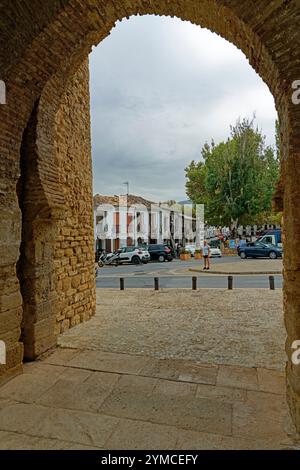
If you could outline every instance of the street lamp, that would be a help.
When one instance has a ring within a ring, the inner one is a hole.
[[[127,188],[127,194],[129,197],[130,192],[129,194],[129,182],[124,182],[123,185],[125,185]]]

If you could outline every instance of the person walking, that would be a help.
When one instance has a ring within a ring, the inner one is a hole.
[[[210,247],[206,240],[205,239],[204,244],[202,249],[202,253],[204,261],[204,270],[210,270],[210,256],[211,252]]]

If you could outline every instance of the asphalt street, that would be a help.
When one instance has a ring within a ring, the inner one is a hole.
[[[184,262],[176,260],[170,263],[150,263],[146,265],[123,265],[116,267],[106,267],[98,269],[96,284],[97,288],[120,288],[120,278],[123,277],[125,281],[125,288],[154,288],[154,278],[159,277],[160,288],[192,288],[192,276],[198,277],[198,288],[227,288],[228,282],[228,276],[224,275],[206,275],[188,272],[189,268],[202,267],[202,262],[194,260]],[[234,288],[269,288],[269,280],[268,275],[235,275],[233,283]],[[239,257],[225,257],[221,259],[212,260],[212,263],[231,263],[240,262]],[[275,275],[275,288],[282,288],[282,275]],[[257,260],[263,267],[264,260]]]

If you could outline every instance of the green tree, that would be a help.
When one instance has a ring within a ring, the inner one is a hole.
[[[196,204],[204,203],[206,207],[206,218],[209,223],[217,225],[221,224],[229,225],[233,231],[240,224],[254,223],[261,214],[271,214],[272,208],[272,197],[279,175],[279,156],[272,147],[265,146],[265,138],[258,129],[254,127],[254,120],[244,119],[231,128],[231,134],[228,140],[217,145],[213,141],[211,145],[206,144],[202,150],[202,161],[198,162],[193,161],[186,169],[186,189],[188,197]]]
[[[186,192],[188,196],[193,202],[195,204],[201,204],[205,202],[207,194],[206,187],[206,169],[205,165],[202,161],[198,162],[192,161],[188,168],[186,170],[186,176],[187,180],[186,185]]]

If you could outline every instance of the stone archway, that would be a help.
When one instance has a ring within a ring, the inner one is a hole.
[[[20,368],[23,347],[20,337],[22,301],[16,270],[21,240],[21,215],[17,197],[16,187],[20,171],[20,150],[24,133],[37,102],[36,167],[36,172],[48,211],[47,220],[55,224],[67,217],[70,206],[65,202],[68,195],[63,193],[56,155],[60,151],[56,132],[59,121],[59,112],[68,114],[71,122],[70,108],[78,107],[80,100],[67,99],[68,87],[77,86],[69,79],[77,74],[92,47],[108,35],[115,22],[131,15],[148,14],[175,16],[210,29],[236,45],[244,52],[252,66],[267,84],[274,96],[280,119],[282,142],[282,177],[275,200],[277,206],[284,207],[286,244],[285,251],[285,320],[288,336],[286,347],[288,358],[288,397],[294,419],[300,430],[300,369],[291,363],[292,343],[300,338],[300,274],[298,249],[300,239],[299,208],[300,106],[292,103],[292,84],[299,79],[300,41],[299,25],[300,8],[295,1],[279,0],[271,3],[267,0],[240,2],[233,0],[178,0],[173,2],[157,0],[133,0],[126,2],[119,0],[57,0],[50,2],[25,2],[17,9],[10,0],[2,1],[1,22],[1,42],[3,46],[0,61],[1,79],[5,81],[7,92],[7,105],[0,107],[0,139],[2,152],[0,194],[1,236],[1,277],[0,332],[7,345],[7,365],[0,368],[0,377],[6,377]],[[51,342],[41,342],[41,347],[36,348],[35,343],[40,330],[46,337],[51,320],[43,315],[44,303],[35,309],[35,329],[32,348],[34,357],[48,348]],[[88,318],[93,312],[93,295],[90,300],[80,306],[83,310],[74,322]],[[81,281],[77,279],[70,288],[70,296],[80,294]],[[63,248],[55,246],[49,252],[50,259],[55,261],[55,250]],[[87,223],[86,234],[81,235],[89,242],[90,234]],[[86,284],[90,285],[91,268],[86,275]],[[67,127],[60,143],[67,141],[68,133]],[[83,210],[78,206],[73,206],[73,215]],[[67,252],[64,257],[71,263],[72,253]],[[90,179],[90,169],[88,165],[84,178]],[[38,270],[33,266],[34,276],[39,276]],[[67,237],[69,232],[65,230],[60,236]],[[76,184],[69,187],[70,191],[76,189]],[[44,206],[37,218],[42,218]],[[26,154],[22,160],[27,166]],[[66,289],[62,282],[61,292]]]
[[[23,302],[23,312],[21,326],[21,341],[24,346],[24,360],[33,360],[42,352],[56,344],[54,333],[55,313],[57,307],[56,298],[57,297],[53,280],[55,275],[54,270],[53,242],[57,236],[56,225],[53,220],[53,212],[47,199],[39,172],[39,154],[37,140],[38,140],[39,102],[37,102],[23,135],[21,147],[20,170],[21,174],[17,186],[17,193],[22,216],[22,239],[19,260],[17,266],[17,271]]]

